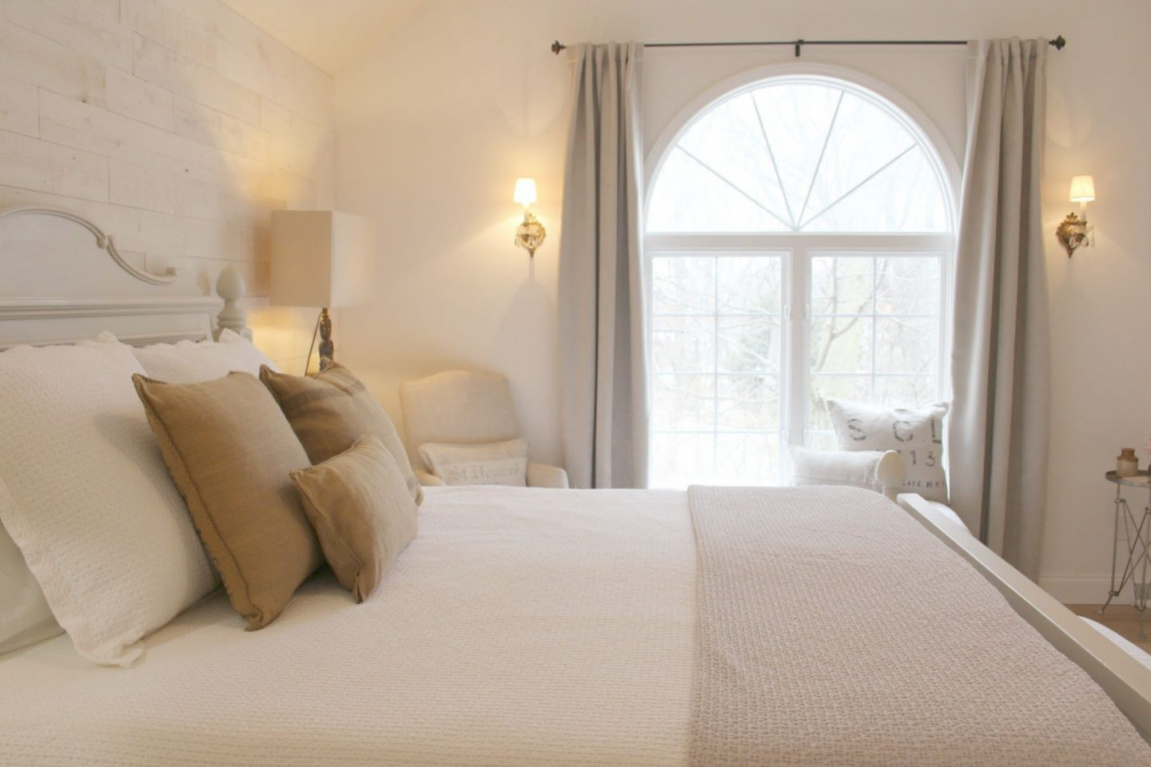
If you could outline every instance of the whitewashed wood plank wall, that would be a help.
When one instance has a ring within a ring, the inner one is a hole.
[[[292,370],[302,364],[314,318],[307,312],[261,308],[268,291],[270,210],[332,207],[334,199],[333,79],[217,0],[0,0],[0,206],[47,203],[87,215],[116,238],[120,250],[153,267],[176,265],[204,275],[205,284],[226,265],[238,266],[248,281],[259,342],[272,357]]]

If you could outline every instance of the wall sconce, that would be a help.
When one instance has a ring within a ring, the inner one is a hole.
[[[1080,216],[1073,211],[1058,225],[1056,232],[1057,238],[1067,251],[1069,259],[1077,248],[1090,245],[1090,235],[1093,230],[1088,224],[1086,213],[1087,203],[1095,200],[1093,177],[1089,175],[1072,177],[1069,196],[1070,201],[1080,203]]]
[[[530,206],[536,201],[537,197],[535,180],[531,178],[518,178],[515,184],[514,201],[523,205],[524,213],[524,220],[517,228],[514,241],[515,245],[528,251],[530,257],[534,257],[534,253],[543,243],[546,237],[546,229],[530,211]]]

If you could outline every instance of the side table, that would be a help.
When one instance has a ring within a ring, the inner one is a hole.
[[[1114,503],[1114,518],[1112,568],[1109,595],[1106,602],[1099,610],[1100,616],[1115,597],[1119,595],[1128,582],[1132,582],[1134,607],[1139,611],[1139,641],[1147,640],[1147,634],[1144,620],[1151,583],[1151,479],[1148,472],[1140,470],[1136,476],[1119,477],[1115,471],[1106,472],[1106,479],[1116,485],[1116,495]],[[1141,489],[1150,493],[1141,514],[1132,511],[1123,493],[1125,487]],[[1125,534],[1126,558],[1121,574],[1118,574],[1119,531],[1121,523]]]

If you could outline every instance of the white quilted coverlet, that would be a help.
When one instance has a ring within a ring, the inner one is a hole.
[[[370,600],[359,606],[326,574],[312,579],[271,627],[248,633],[219,593],[146,640],[148,653],[131,669],[100,669],[79,658],[63,636],[0,659],[0,765],[541,765],[683,765],[689,763],[697,608],[696,547],[686,494],[654,491],[549,491],[502,488],[426,488],[418,536]],[[722,587],[754,608],[767,680],[752,718],[743,709],[723,713],[715,737],[735,737],[736,761],[753,764],[886,765],[1148,764],[1148,751],[1102,691],[1011,611],[1003,599],[962,561],[895,506],[862,491],[821,488],[779,492],[769,508],[753,501],[763,525],[737,525],[732,543],[755,555],[758,565]],[[707,630],[724,634],[740,616],[727,615]]]
[[[906,513],[878,494],[855,488],[692,488],[688,492],[698,545],[700,631],[693,696],[692,765],[822,765],[1018,767],[1029,766],[1097,767],[1151,764],[1151,749],[1089,676],[1028,626],[984,578]]]
[[[373,598],[358,606],[326,573],[308,582],[277,621],[259,632],[247,632],[220,593],[146,640],[148,651],[133,668],[111,670],[94,667],[76,655],[63,636],[0,659],[0,765],[363,765],[367,764],[608,765],[682,764],[686,759],[695,612],[694,542],[684,493],[624,491],[547,491],[499,488],[427,488],[418,537],[396,563]]]

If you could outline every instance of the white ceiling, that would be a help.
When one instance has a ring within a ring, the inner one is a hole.
[[[425,0],[222,0],[226,4],[298,53],[330,74],[339,74],[414,15]]]

